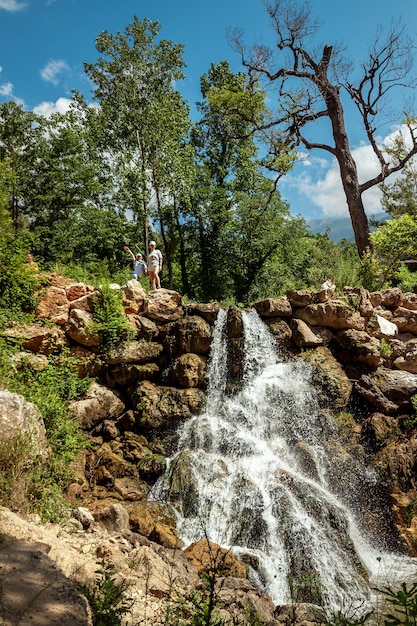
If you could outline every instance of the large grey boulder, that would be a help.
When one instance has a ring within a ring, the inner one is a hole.
[[[0,390],[0,439],[4,441],[12,440],[19,436],[24,437],[32,449],[33,454],[45,454],[48,450],[46,431],[42,416],[35,404],[26,401],[21,395],[4,390]]]

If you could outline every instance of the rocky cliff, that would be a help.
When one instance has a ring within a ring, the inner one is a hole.
[[[149,490],[165,469],[166,460],[176,445],[176,426],[201,408],[205,398],[207,360],[210,349],[212,328],[221,304],[184,304],[179,293],[163,289],[146,294],[138,282],[131,281],[121,288],[126,318],[131,326],[133,338],[105,351],[100,337],[91,332],[94,288],[52,275],[36,311],[40,323],[10,328],[6,333],[10,340],[19,340],[23,348],[12,367],[46,367],[48,356],[68,347],[80,360],[80,375],[94,378],[85,397],[69,403],[69,409],[90,437],[91,447],[79,461],[77,469],[78,480],[71,485],[67,496],[72,512],[69,525],[80,537],[81,550],[92,554],[81,575],[55,555],[54,560],[67,577],[83,580],[92,574],[92,563],[100,556],[117,563],[124,576],[131,575],[144,598],[165,598],[170,590],[174,561],[179,592],[183,595],[198,585],[198,563],[203,564],[212,550],[208,544],[192,546],[184,555],[176,531],[174,514],[165,504],[148,500]],[[311,365],[322,411],[331,412],[342,425],[350,451],[356,446],[380,472],[382,488],[391,506],[400,543],[413,556],[417,550],[416,432],[415,399],[417,392],[417,295],[394,289],[370,293],[361,288],[347,288],[337,297],[330,289],[317,292],[302,290],[256,302],[253,306],[270,329],[285,359],[303,358]],[[232,615],[250,609],[260,615],[265,623],[280,623],[280,611],[274,608],[265,596],[237,575],[238,564],[232,576],[222,576],[222,601]],[[8,424],[7,437],[27,427],[28,407],[4,389],[1,400],[5,409],[0,419],[3,437]],[[238,308],[228,308],[228,343],[231,385],[238,384],[242,325]],[[30,531],[18,531],[25,523],[11,520],[3,510],[3,525],[9,538],[26,540]],[[145,600],[140,610],[146,610]]]

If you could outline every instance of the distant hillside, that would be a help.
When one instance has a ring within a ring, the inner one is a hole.
[[[333,241],[338,242],[342,239],[345,239],[349,241],[354,241],[354,236],[351,221],[349,217],[327,217],[322,219],[316,219],[306,220],[311,230],[314,234],[321,233],[325,233],[326,229],[329,229],[329,236]],[[371,216],[375,219],[382,222],[388,218],[387,214],[382,212]],[[375,228],[371,226],[371,230],[375,230]]]

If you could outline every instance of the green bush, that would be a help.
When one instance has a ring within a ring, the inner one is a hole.
[[[124,315],[122,301],[122,295],[120,291],[111,288],[108,284],[104,284],[100,289],[99,294],[93,298],[93,325],[89,330],[96,336],[100,338],[101,345],[104,351],[108,351],[118,343],[123,340],[133,338],[134,332],[128,321]]]
[[[38,274],[34,272],[32,268],[25,263],[25,256],[26,252],[23,246],[16,245],[12,245],[11,238],[0,240],[0,308],[6,310],[10,313],[24,311],[31,311],[36,307],[37,301],[34,293],[40,288],[41,280]]]
[[[78,378],[78,362],[66,352],[56,356],[48,356],[49,364],[43,371],[36,371],[28,367],[19,368],[11,367],[11,357],[18,347],[8,345],[5,339],[0,339],[0,381],[9,391],[18,393],[38,407],[43,417],[51,453],[44,459],[40,459],[34,464],[26,463],[25,470],[24,490],[22,487],[22,507],[39,513],[43,520],[57,521],[65,510],[64,490],[74,478],[71,465],[78,453],[86,447],[86,438],[78,423],[70,415],[66,404],[68,400],[76,398],[83,394],[90,384],[91,380]],[[0,482],[0,499],[6,501],[10,494],[10,485],[14,482],[11,474],[9,482]],[[4,466],[12,473],[13,467],[8,463]],[[2,457],[6,459],[5,450]]]
[[[121,626],[123,616],[130,611],[133,601],[125,594],[129,586],[124,582],[117,582],[114,572],[114,565],[103,560],[98,563],[100,567],[96,572],[96,579],[94,585],[86,586],[80,586],[80,590],[86,597],[91,609],[93,626]]]

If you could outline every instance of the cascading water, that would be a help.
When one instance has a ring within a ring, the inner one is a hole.
[[[347,453],[342,453],[336,426],[318,408],[308,366],[300,358],[287,363],[280,362],[273,337],[255,311],[241,313],[244,329],[243,374],[239,389],[232,392],[228,389],[226,320],[227,312],[220,309],[214,332],[208,370],[209,385],[205,410],[192,418],[182,427],[177,454],[169,461],[167,473],[156,486],[155,498],[170,500],[179,512],[178,529],[185,546],[204,537],[232,551],[240,559],[249,564],[253,582],[267,591],[276,604],[303,601],[318,603],[331,610],[344,610],[366,605],[370,597],[369,583],[378,584],[378,574],[396,573],[398,580],[405,580],[416,571],[415,560],[387,552],[377,545],[352,511],[356,486],[342,481],[355,473],[344,470]],[[373,481],[370,471],[361,466],[358,482]]]

